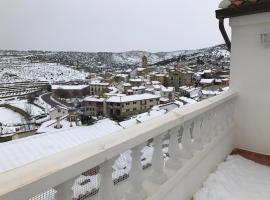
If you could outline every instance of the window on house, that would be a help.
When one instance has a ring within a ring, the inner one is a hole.
[[[126,108],[126,112],[129,112],[131,110],[127,109]]]
[[[137,104],[137,102],[133,102],[133,104]]]

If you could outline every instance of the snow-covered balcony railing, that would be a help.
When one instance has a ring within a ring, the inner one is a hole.
[[[140,200],[145,199],[185,199],[190,198],[217,164],[229,154],[233,147],[233,137],[232,130],[235,93],[229,91],[220,95],[187,107],[175,110],[163,116],[124,130],[117,134],[110,135],[53,155],[7,172],[0,174],[0,200],[54,199],[58,200],[85,199],[113,200],[124,199]],[[129,158],[120,170],[115,168],[115,163],[122,159],[124,154]],[[93,184],[88,188],[76,189],[75,184],[82,186],[82,182]],[[88,170],[89,179],[82,179],[81,175]],[[147,156],[146,147],[150,156]]]

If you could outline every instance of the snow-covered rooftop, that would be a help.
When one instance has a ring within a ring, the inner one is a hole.
[[[197,101],[193,99],[187,97],[181,96],[183,97],[179,97],[179,101],[180,100],[189,104],[193,104],[198,102]]]
[[[128,102],[141,100],[152,99],[160,98],[160,96],[149,94],[139,94],[135,95],[121,96],[113,96],[108,99],[107,98],[107,102]]]
[[[174,87],[162,87],[161,90],[163,92],[173,92],[174,91]]]
[[[123,83],[122,85],[126,87],[130,87],[132,85],[129,83]]]
[[[140,87],[135,86],[135,87],[130,88],[133,90],[143,90],[147,88],[144,86],[138,86]]]
[[[214,79],[201,79],[200,82],[202,84],[210,84],[214,82]]]
[[[51,86],[53,90],[61,89],[64,90],[81,90],[88,87],[88,85],[53,85]]]
[[[138,78],[134,79],[136,78],[128,80],[131,82],[142,82],[144,81],[140,78]]]
[[[91,140],[111,134],[116,133],[123,129],[117,123],[108,119],[104,119],[91,126],[80,126],[72,128],[61,130],[63,129],[55,129],[46,133],[28,137],[4,143],[0,143],[0,150],[1,154],[0,161],[0,173],[11,169],[19,167],[38,159],[51,155],[69,148],[71,148]]]
[[[143,71],[147,68],[137,68],[137,71]]]
[[[84,101],[93,102],[102,102],[106,99],[104,98],[102,98],[94,96],[87,96],[89,97],[85,97],[84,100]]]
[[[103,86],[107,86],[110,84],[105,82],[101,82],[98,80],[94,80],[96,81],[92,81],[91,80],[90,85],[96,85]]]

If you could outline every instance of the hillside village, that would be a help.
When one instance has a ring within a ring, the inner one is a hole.
[[[224,45],[194,51],[182,51],[170,53],[162,53],[152,54],[144,52],[123,53],[111,54],[109,58],[104,59],[104,55],[99,53],[87,61],[87,53],[68,53],[62,52],[58,53],[46,52],[22,52],[2,51],[0,63],[2,82],[0,111],[2,116],[1,123],[0,142],[3,142],[36,134],[52,133],[56,131],[72,130],[82,126],[88,127],[98,123],[105,127],[107,123],[113,123],[120,128],[126,128],[162,115],[174,109],[206,99],[228,90],[230,74],[229,62],[229,54]],[[87,62],[95,67],[86,67]]]

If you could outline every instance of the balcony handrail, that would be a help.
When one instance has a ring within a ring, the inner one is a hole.
[[[0,174],[0,200],[13,200],[19,196],[23,199],[27,199],[52,187],[54,187],[77,176],[82,173],[103,163],[117,156],[126,151],[168,131],[173,127],[179,126],[183,123],[200,115],[236,97],[236,93],[232,91],[228,91],[219,95],[203,101],[172,111],[165,115],[121,131],[117,134],[113,134],[87,142],[83,144],[60,152],[11,170],[1,173]]]

